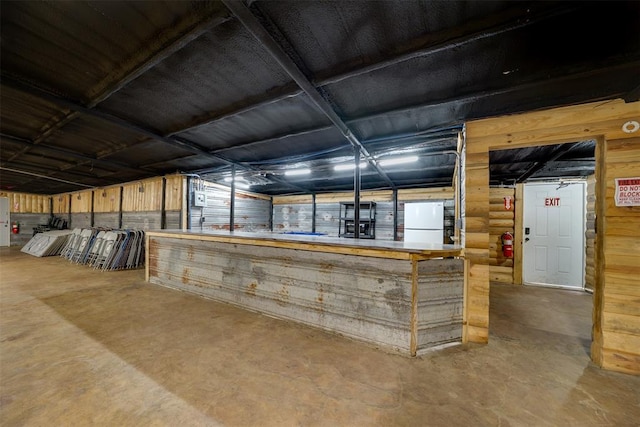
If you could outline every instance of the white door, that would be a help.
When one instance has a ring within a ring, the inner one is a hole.
[[[584,243],[585,227],[585,186],[583,182],[565,183],[524,184],[523,235],[523,279],[524,283],[584,289],[584,269],[585,247]]]
[[[9,203],[9,199],[5,197],[0,197],[0,246],[10,246],[10,222]]]

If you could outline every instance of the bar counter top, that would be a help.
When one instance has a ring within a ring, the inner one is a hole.
[[[313,251],[396,259],[424,259],[446,257],[462,257],[464,252],[462,247],[458,245],[420,243],[384,240],[341,238],[322,235],[292,234],[264,231],[254,232],[217,230],[188,230],[174,229],[172,230],[159,230],[146,232],[147,237],[170,237],[183,239],[222,242],[230,243]]]

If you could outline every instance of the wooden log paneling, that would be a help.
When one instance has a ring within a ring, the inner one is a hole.
[[[617,311],[623,303],[624,311],[640,317],[640,305],[637,298],[640,283],[635,265],[640,265],[640,251],[636,243],[639,239],[628,234],[620,236],[613,234],[640,228],[640,207],[616,207],[614,201],[614,179],[640,176],[640,139],[637,134],[627,134],[621,129],[627,120],[640,120],[640,102],[626,103],[622,100],[606,101],[475,121],[466,124],[466,141],[467,163],[465,167],[466,218],[467,234],[471,225],[474,238],[466,248],[467,256],[481,256],[481,233],[489,234],[491,229],[482,230],[481,211],[490,211],[490,200],[487,193],[484,202],[477,186],[486,178],[480,171],[489,164],[483,159],[492,150],[528,147],[569,142],[591,138],[596,139],[595,223],[598,234],[594,244],[586,243],[587,254],[594,254],[593,273],[594,293],[592,360],[603,368],[640,374],[640,334],[635,330],[636,320],[628,317],[634,315],[613,316],[607,298],[615,294]],[[473,294],[474,290],[481,291],[485,282],[488,288],[489,275],[485,278],[469,276],[469,298],[465,305],[468,328],[476,337],[488,332],[478,325],[470,325],[474,316],[479,319],[483,312],[484,301]],[[490,240],[487,235],[487,248]]]
[[[491,281],[513,284],[513,259],[504,257],[502,249],[501,237],[504,232],[509,232],[515,236],[514,210],[515,192],[515,188],[489,188],[489,208],[490,256],[490,269]],[[512,203],[510,210],[505,210],[504,197],[511,197]]]
[[[595,226],[596,222],[596,216],[595,212],[596,206],[596,182],[595,175],[590,175],[587,180],[586,193],[586,221],[585,242],[586,246],[585,273],[585,289],[589,290],[593,292],[595,288],[595,250],[596,230]]]
[[[600,175],[603,182],[599,188],[604,191],[605,204],[600,206],[604,212],[602,223],[604,238],[599,232],[596,243],[603,254],[604,272],[598,277],[602,283],[601,302],[602,312],[599,318],[598,332],[601,330],[602,366],[626,372],[640,373],[640,281],[638,280],[640,260],[640,207],[615,207],[615,178],[640,177],[640,137],[632,139],[606,141],[604,152],[606,165]]]
[[[51,196],[27,193],[9,192],[0,192],[0,197],[7,197],[9,200],[10,213],[39,213],[50,214],[50,204]]]

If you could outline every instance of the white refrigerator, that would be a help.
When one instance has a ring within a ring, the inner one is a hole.
[[[406,203],[404,213],[404,242],[432,243],[442,244],[444,240],[444,232],[443,228],[444,218],[444,202],[422,202],[420,203]]]

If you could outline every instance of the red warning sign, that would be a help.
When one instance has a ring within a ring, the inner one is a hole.
[[[615,206],[640,206],[640,177],[636,177],[634,178],[619,178],[615,179]]]

